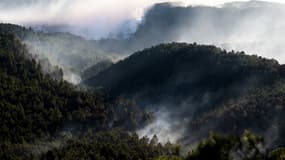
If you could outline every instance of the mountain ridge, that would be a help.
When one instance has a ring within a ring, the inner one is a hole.
[[[137,52],[123,60],[119,61],[97,75],[82,83],[88,86],[104,88],[114,97],[124,97],[132,99],[143,106],[148,110],[158,112],[165,109],[170,118],[166,123],[174,126],[170,129],[179,131],[179,128],[187,128],[185,133],[193,133],[189,137],[181,141],[192,143],[198,137],[202,138],[211,130],[224,133],[242,133],[244,129],[251,129],[258,133],[266,135],[263,131],[272,127],[272,122],[276,117],[277,125],[280,130],[276,139],[273,143],[284,143],[281,136],[283,131],[282,123],[283,117],[277,112],[283,113],[283,98],[285,94],[284,85],[284,71],[282,71],[283,66],[273,59],[268,59],[254,55],[247,55],[243,52],[228,52],[214,46],[180,43],[171,43],[157,46]],[[157,125],[155,128],[147,128],[156,132]],[[181,121],[181,126],[175,124]],[[227,119],[224,123],[222,119]],[[161,133],[158,129],[157,133]]]

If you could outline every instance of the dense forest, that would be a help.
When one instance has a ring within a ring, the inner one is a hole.
[[[284,80],[284,66],[279,64],[276,60],[259,57],[255,55],[247,55],[243,52],[226,52],[225,50],[212,46],[178,43],[164,44],[140,51],[117,63],[112,65],[104,71],[84,82],[84,84],[94,87],[105,88],[114,97],[122,97],[135,99],[137,103],[151,111],[155,111],[163,108],[169,113],[170,121],[178,121],[180,125],[175,126],[171,129],[176,130],[181,125],[187,129],[186,134],[181,140],[184,143],[191,143],[198,139],[206,136],[210,130],[225,133],[237,133],[241,134],[245,129],[250,129],[269,138],[271,145],[284,145],[283,135],[284,131],[283,122],[285,85]],[[276,132],[274,136],[270,134]],[[187,122],[183,123],[186,118]],[[189,133],[193,135],[186,135]]]
[[[283,126],[284,102],[283,98],[285,90],[283,79],[284,75],[284,67],[274,60],[270,60],[255,56],[249,56],[241,52],[227,52],[216,47],[193,44],[175,43],[161,45],[140,51],[117,63],[113,64],[109,61],[103,61],[96,69],[91,68],[85,72],[88,78],[83,84],[91,87],[73,85],[60,78],[54,78],[54,74],[62,75],[60,67],[53,73],[46,74],[42,67],[46,65],[52,65],[29,52],[29,45],[22,40],[20,34],[25,34],[27,30],[13,25],[0,25],[0,123],[0,159],[41,159],[46,160],[65,159],[132,160],[189,160],[212,159],[216,160],[239,159],[246,159],[255,160],[259,159],[278,160],[284,159],[285,150],[277,147],[285,143],[282,136],[285,130]],[[173,115],[173,120],[187,116],[189,108],[182,108],[178,102],[187,97],[192,97],[192,104],[198,104],[194,115],[188,125],[189,131],[177,143],[171,142],[161,143],[158,136],[149,137],[145,136],[140,137],[135,131],[148,125],[155,118],[150,111],[149,103],[158,104],[168,103],[170,110],[177,103],[176,111],[182,111]],[[273,126],[269,122],[274,120],[279,136],[269,146],[262,131]],[[210,95],[206,103],[202,103],[204,94]],[[213,133],[202,127],[211,124]],[[192,143],[195,136],[197,144]],[[245,129],[252,129],[256,134]]]
[[[52,141],[57,141],[67,134],[74,136],[79,136],[89,130],[109,130],[119,127],[127,131],[131,131],[144,124],[151,116],[129,101],[121,99],[113,100],[109,100],[108,96],[104,96],[100,93],[92,90],[85,91],[81,91],[76,87],[63,80],[58,81],[41,72],[41,65],[37,63],[28,52],[25,46],[14,35],[1,33],[0,38],[0,79],[1,77],[0,90],[1,121],[0,136],[1,152],[0,159],[12,159],[13,155],[6,151],[12,149],[16,156],[27,153],[20,150],[18,153],[19,148],[23,148],[28,147],[31,152],[37,148],[36,144]]]
[[[24,42],[29,51],[39,59],[46,62],[49,61],[48,63],[42,63],[42,69],[45,72],[55,69],[52,67],[58,66],[63,69],[64,74],[63,77],[66,80],[73,83],[77,83],[81,80],[74,79],[77,78],[81,78],[78,76],[82,73],[83,74],[82,78],[85,77],[83,72],[94,65],[101,62],[110,62],[114,61],[119,58],[115,53],[107,52],[103,51],[94,40],[87,40],[81,37],[73,35],[69,33],[49,33],[38,31],[36,31],[31,28],[26,28],[18,25],[10,24],[0,24],[0,28],[1,32],[6,33],[13,34],[23,42]],[[78,75],[76,78],[71,77],[72,74]]]

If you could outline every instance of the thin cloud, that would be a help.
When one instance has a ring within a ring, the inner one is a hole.
[[[98,37],[107,35],[111,32],[118,29],[122,23],[128,21],[139,22],[144,14],[144,11],[152,5],[161,2],[177,2],[177,0],[135,0],[137,1],[129,0],[55,0],[2,0],[0,3],[0,21],[6,23],[13,23],[25,25],[38,24],[61,25],[68,25],[78,27],[87,30]],[[190,5],[216,5],[232,1],[230,0],[180,0],[181,4]]]

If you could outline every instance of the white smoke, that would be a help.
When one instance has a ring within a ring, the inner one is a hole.
[[[87,40],[83,38],[75,36],[68,34],[61,33],[53,34],[35,33],[31,33],[26,36],[23,40],[29,50],[32,54],[40,56],[41,58],[48,59],[49,63],[44,70],[48,70],[56,66],[62,69],[63,73],[63,79],[69,82],[74,84],[78,84],[81,82],[81,78],[80,74],[86,69],[92,66],[97,63],[105,60],[116,61],[119,56],[112,55],[111,53],[106,53],[102,51],[96,47],[93,41]],[[44,67],[44,65],[41,66]]]
[[[153,137],[155,135],[159,138],[159,142],[163,144],[167,143],[168,142],[176,142],[180,140],[183,137],[186,130],[186,126],[185,126],[189,120],[187,119],[181,120],[171,116],[170,112],[166,109],[160,108],[159,111],[155,112],[154,114],[155,120],[144,128],[137,131],[137,134],[141,137],[145,136],[149,137]]]
[[[277,59],[279,62],[284,63],[285,61],[285,50],[283,46],[285,45],[285,39],[283,35],[285,34],[285,22],[281,20],[285,17],[285,6],[283,5],[275,6],[271,7],[269,3],[267,7],[261,7],[259,11],[250,13],[243,17],[238,18],[232,20],[234,21],[225,20],[224,25],[232,25],[232,29],[229,34],[227,31],[223,31],[223,29],[227,29],[226,27],[220,26],[215,25],[215,21],[224,17],[218,17],[212,16],[206,12],[202,12],[191,22],[192,26],[180,31],[180,36],[178,36],[177,41],[186,42],[197,42],[203,44],[209,44],[219,46],[227,50],[244,51],[248,54],[254,54],[265,57]],[[244,3],[236,3],[235,6],[233,2],[230,7],[226,5],[221,7],[225,10],[230,9],[234,12],[238,10],[242,12],[246,10],[248,6],[244,6],[243,7]],[[254,6],[254,0],[250,5]],[[254,9],[258,10],[259,5]],[[237,22],[233,20],[239,20]]]
[[[71,70],[63,70],[64,76],[63,74],[63,79],[73,84],[79,84],[81,81],[81,76],[75,73],[70,71]]]
[[[130,0],[107,0],[103,1],[99,0],[44,0],[2,0],[0,3],[0,21],[7,23],[12,23],[21,24],[29,26],[62,26],[58,31],[69,32],[91,39],[98,39],[122,32],[126,34],[135,32],[137,26],[141,21],[147,9],[156,3],[163,2],[174,2],[179,1],[186,6],[189,5],[213,5],[221,7],[228,7],[221,4],[234,1],[230,0],[138,0],[134,1]],[[261,15],[255,15],[254,13],[244,18],[237,23],[232,21],[234,31],[226,36],[221,34],[216,30],[223,30],[223,25],[218,28],[214,28],[211,19],[214,18],[204,13],[191,22],[192,26],[186,26],[185,29],[180,31],[180,35],[175,36],[175,41],[188,42],[196,42],[204,44],[212,44],[217,45],[228,50],[242,50],[249,54],[257,54],[265,57],[277,59],[281,63],[285,62],[285,52],[284,48],[285,40],[283,35],[285,34],[285,22],[281,20],[285,17],[285,8],[283,13],[268,9]],[[284,0],[268,0],[266,1],[284,3]],[[231,9],[247,7],[248,6],[238,6],[239,3]],[[271,17],[267,15],[275,15]]]
[[[165,2],[180,2],[185,5],[218,5],[226,2],[230,2],[235,0],[135,0],[137,1],[129,0],[77,0],[12,0],[2,0],[0,3],[0,22],[11,23],[26,25],[57,25],[68,26],[72,29],[66,31],[77,33],[76,34],[95,39],[105,37],[114,32],[120,32],[124,23],[129,22],[135,24],[139,23],[143,16],[145,11],[151,6],[156,3]],[[131,30],[135,29],[136,25],[131,25]],[[285,2],[278,0],[269,0],[272,1]]]

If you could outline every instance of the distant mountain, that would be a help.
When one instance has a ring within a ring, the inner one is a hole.
[[[78,75],[86,69],[99,62],[109,60],[107,61],[112,61],[117,59],[115,55],[111,53],[107,53],[103,51],[96,45],[95,41],[86,40],[84,38],[67,33],[53,33],[38,31],[40,32],[35,31],[30,28],[28,29],[17,25],[7,24],[0,24],[0,30],[4,33],[8,33],[15,34],[27,47],[32,54],[44,59],[48,59],[52,66],[58,66],[62,68],[64,73],[64,78],[72,82],[78,83],[79,80],[72,80],[71,73]]]
[[[130,19],[125,21],[124,21],[119,24],[109,32],[106,31],[102,32],[96,30],[93,25],[89,26],[83,26],[71,25],[63,24],[59,25],[53,24],[32,24],[31,26],[35,31],[49,33],[70,33],[74,35],[80,36],[90,40],[93,39],[93,40],[103,38],[116,38],[121,39],[128,38],[130,34],[134,33],[139,22],[139,21],[134,19]],[[100,29],[100,27],[96,29]]]
[[[284,139],[280,136],[283,132],[283,119],[285,96],[284,66],[278,64],[277,60],[271,60],[256,56],[251,56],[247,55],[243,52],[227,52],[219,48],[212,46],[178,43],[164,44],[137,52],[125,59],[114,64],[104,71],[84,82],[88,86],[104,88],[114,97],[125,97],[134,99],[148,109],[160,112],[164,110],[169,114],[170,123],[177,121],[179,125],[170,130],[179,130],[182,126],[187,128],[186,134],[189,134],[189,139],[185,138],[184,142],[206,134],[211,130],[226,133],[241,133],[245,129],[251,129],[259,133],[266,134],[266,131],[275,126],[278,130],[275,137],[279,144],[285,144]]]
[[[233,2],[229,2],[222,5],[225,7],[230,8],[241,8],[239,9],[246,8],[259,8],[274,7],[278,7],[283,6],[279,3],[272,2],[261,0],[251,0],[247,2],[237,1]]]
[[[162,3],[156,4],[148,10],[146,12],[141,23],[138,26],[136,31],[127,38],[123,39],[117,38],[108,38],[98,41],[99,47],[108,52],[125,53],[129,54],[139,50],[163,43],[180,42],[208,44],[217,45],[230,50],[244,50],[251,54],[257,54],[269,57],[272,57],[272,53],[284,53],[283,47],[284,43],[283,36],[285,23],[282,21],[276,20],[276,17],[280,17],[280,15],[284,15],[285,7],[283,4],[274,3],[262,1],[250,1],[244,2],[227,3],[218,7],[200,6],[181,6],[174,3]],[[276,55],[281,61],[285,60],[285,57],[280,55]]]
[[[263,1],[238,2],[226,3],[217,7],[203,6],[182,6],[175,3],[157,3],[147,10],[142,18],[141,22],[131,20],[124,22],[105,38],[105,35],[102,39],[91,41],[87,41],[77,36],[71,36],[71,34],[79,35],[92,40],[93,28],[83,28],[62,24],[57,25],[43,24],[31,24],[33,29],[39,32],[45,32],[44,36],[40,34],[43,37],[37,49],[42,50],[51,49],[44,46],[50,46],[54,48],[51,52],[57,54],[53,54],[53,61],[74,69],[78,70],[78,67],[83,70],[90,67],[102,59],[110,58],[118,60],[116,56],[127,55],[139,50],[163,43],[180,42],[207,44],[216,45],[231,50],[244,50],[251,54],[257,54],[272,58],[272,52],[285,52],[283,48],[284,44],[283,36],[285,23],[275,19],[281,15],[284,15],[285,7],[283,4]],[[32,38],[26,38],[33,44],[42,38],[34,38],[35,34]],[[273,55],[279,59],[285,62],[285,58],[281,55]],[[82,53],[83,57],[73,53]],[[63,55],[65,58],[59,57],[55,55]],[[74,59],[80,59],[80,62],[74,61]],[[87,65],[81,65],[83,61]],[[77,43],[79,39],[83,40]],[[63,44],[62,40],[66,41]]]
[[[284,53],[284,49],[283,38],[280,33],[283,33],[285,24],[283,21],[276,21],[274,18],[284,14],[284,5],[280,4],[260,1],[251,1],[247,2],[241,2],[227,3],[219,7],[195,6],[180,6],[174,3],[160,3],[156,4],[146,11],[142,21],[138,24],[132,21],[127,21],[117,28],[122,32],[113,31],[109,37],[98,40],[87,40],[81,37],[70,34],[85,35],[89,38],[91,30],[86,30],[76,27],[65,25],[54,25],[40,24],[32,26],[30,30],[13,25],[5,27],[4,23],[2,28],[9,28],[17,32],[19,36],[27,44],[31,51],[35,54],[43,55],[48,58],[53,66],[57,65],[63,69],[65,79],[76,84],[81,81],[81,73],[99,62],[108,60],[115,62],[119,59],[136,51],[162,43],[177,42],[197,42],[203,44],[214,44],[230,50],[244,50],[251,54],[265,55],[268,57],[278,57],[282,63],[285,58],[282,54],[270,54],[273,53]],[[261,26],[258,30],[256,26]],[[271,42],[275,42],[273,46]]]

